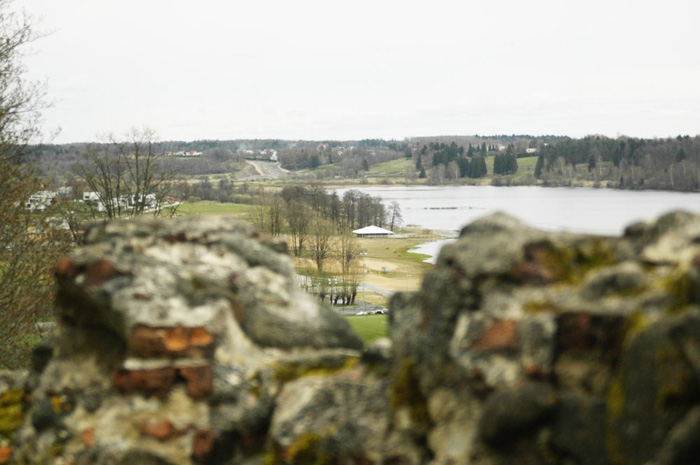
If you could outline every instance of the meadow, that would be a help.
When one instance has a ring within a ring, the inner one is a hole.
[[[372,342],[377,339],[388,336],[388,315],[384,314],[379,314],[377,315],[367,315],[347,316],[347,318],[356,333],[361,336],[366,347]]]

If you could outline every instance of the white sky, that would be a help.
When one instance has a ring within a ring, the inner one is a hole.
[[[696,0],[493,0],[431,1],[357,0],[15,0],[15,4],[40,19],[37,29],[51,33],[33,44],[33,54],[25,59],[31,78],[47,81],[54,106],[44,113],[47,134],[61,128],[55,143],[95,140],[99,135],[144,126],[155,129],[162,140],[261,138],[314,139],[401,138],[426,135],[557,134],[576,136],[595,134],[661,137],[700,133],[700,3]]]

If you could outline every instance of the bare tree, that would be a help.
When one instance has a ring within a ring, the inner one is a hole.
[[[270,233],[273,236],[279,236],[282,232],[284,220],[284,214],[285,202],[279,195],[273,195],[268,199],[267,206],[267,210],[269,219]]]
[[[39,318],[51,315],[52,271],[59,256],[65,253],[67,243],[45,214],[28,211],[25,207],[28,198],[40,188],[40,184],[31,167],[24,162],[30,153],[29,144],[36,142],[39,135],[38,124],[42,107],[43,87],[25,79],[25,70],[21,62],[26,45],[35,39],[30,18],[12,12],[10,1],[0,0],[0,367],[16,368],[27,364],[32,345],[40,336],[36,324]]]
[[[334,228],[332,223],[319,213],[315,213],[312,217],[310,224],[310,244],[313,249],[313,256],[319,274],[323,273],[325,260],[330,256],[334,240]]]
[[[339,234],[334,245],[334,256],[339,264],[341,281],[338,296],[344,305],[348,305],[352,303],[356,295],[360,273],[358,271],[359,267],[360,247],[357,241],[349,230]]]
[[[264,187],[260,187],[255,200],[254,208],[251,210],[249,218],[250,222],[260,231],[265,231],[268,219],[267,212],[267,199]]]
[[[392,201],[389,207],[388,213],[390,230],[393,231],[395,227],[399,228],[403,223],[403,219],[401,209],[399,203],[395,201]]]
[[[292,199],[287,205],[285,212],[286,219],[288,226],[288,230],[292,240],[292,248],[295,256],[301,256],[304,244],[309,227],[310,219],[312,212],[309,206],[301,200]]]
[[[162,166],[162,161],[166,155],[164,151],[157,151],[155,147],[155,132],[150,129],[132,129],[123,140],[110,135],[108,143],[88,145],[83,154],[83,160],[77,164],[76,170],[90,189],[97,197],[97,208],[95,212],[109,219],[138,216],[148,213],[157,216],[164,214],[172,215],[184,199],[175,197],[176,191],[175,186],[176,172]]]

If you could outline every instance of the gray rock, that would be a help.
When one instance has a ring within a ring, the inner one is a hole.
[[[524,435],[534,435],[537,431],[551,416],[557,404],[557,397],[552,387],[547,384],[539,383],[529,383],[520,387],[510,390],[495,393],[488,398],[485,404],[479,425],[481,438],[486,442],[492,445],[507,444],[515,441]]]

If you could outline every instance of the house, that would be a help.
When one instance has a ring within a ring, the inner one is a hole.
[[[49,191],[40,191],[31,195],[27,201],[25,205],[26,209],[30,211],[45,211],[52,204],[54,199],[57,195],[57,192]]]
[[[392,231],[385,229],[372,225],[353,231],[354,234],[361,238],[368,238],[387,237],[394,234]]]
[[[100,200],[100,195],[96,192],[89,192],[85,191],[84,193],[83,191],[83,201],[86,202],[96,202]]]

